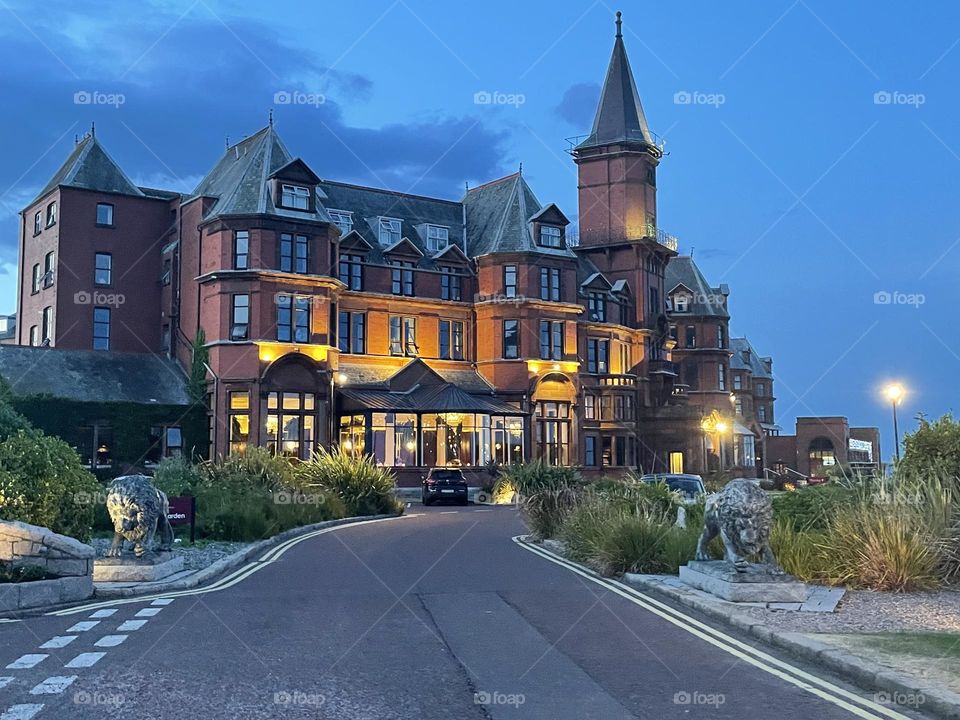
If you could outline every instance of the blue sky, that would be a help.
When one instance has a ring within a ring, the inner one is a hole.
[[[779,420],[787,431],[796,415],[846,414],[854,424],[881,427],[887,456],[893,451],[888,407],[877,396],[882,382],[898,378],[911,390],[901,412],[908,429],[916,412],[936,416],[953,409],[960,352],[954,308],[960,307],[960,128],[956,78],[960,69],[960,6],[943,0],[918,4],[792,0],[669,3],[539,2],[432,3],[409,0],[374,2],[290,2],[279,5],[193,0],[46,2],[40,14],[33,3],[7,0],[0,4],[1,85],[6,156],[0,172],[0,311],[13,311],[18,210],[42,187],[70,150],[74,137],[96,122],[98,137],[135,182],[189,191],[221,154],[226,136],[235,141],[264,125],[270,108],[290,150],[324,177],[458,199],[466,182],[481,182],[514,171],[520,162],[538,197],[576,216],[576,177],[564,138],[587,132],[614,38],[613,11],[623,9],[625,40],[649,123],[668,143],[659,174],[659,221],[695,258],[712,284],[730,284],[733,334],[747,334],[760,353],[774,356]],[[477,92],[499,93],[503,103],[476,104]],[[277,93],[296,93],[305,104],[277,104]],[[77,93],[99,93],[95,104],[77,103]]]

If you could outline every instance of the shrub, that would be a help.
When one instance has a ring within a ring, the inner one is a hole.
[[[403,506],[394,496],[395,478],[390,470],[376,465],[370,456],[356,457],[341,447],[330,451],[321,448],[310,461],[299,465],[296,474],[296,487],[304,492],[326,491],[341,501],[349,515],[371,515],[397,513],[402,512]]]
[[[509,483],[517,490],[521,512],[534,535],[542,539],[554,537],[557,533],[567,516],[577,504],[582,481],[578,472],[571,468],[550,466],[537,461],[532,463],[513,465],[503,471],[501,483]]]
[[[798,529],[797,524],[789,518],[777,518],[772,528],[770,542],[776,558],[785,571],[805,581],[828,581],[832,575],[830,558],[826,548],[826,530]]]
[[[21,429],[0,442],[0,517],[46,527],[56,532],[86,541],[91,535],[95,506],[100,499],[101,487],[92,474],[83,467],[76,452],[63,441],[34,430]]]
[[[202,475],[198,467],[182,456],[177,457],[167,457],[162,460],[155,470],[153,480],[156,487],[166,493],[168,497],[191,496],[195,494],[197,488],[202,481]]]
[[[856,488],[835,483],[828,483],[786,493],[774,498],[772,502],[775,518],[789,524],[795,531],[812,530],[825,530],[832,515],[854,502],[859,495]]]
[[[960,477],[960,424],[949,413],[932,422],[921,416],[918,429],[905,435],[903,442],[904,451],[902,460],[898,465],[898,469],[914,475],[929,472],[954,478]]]

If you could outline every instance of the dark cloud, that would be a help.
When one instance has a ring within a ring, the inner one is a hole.
[[[571,86],[566,90],[559,104],[554,107],[555,114],[575,128],[584,132],[590,127],[598,104],[601,88],[600,83],[579,83]]]

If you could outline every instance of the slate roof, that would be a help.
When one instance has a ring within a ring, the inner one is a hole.
[[[470,189],[464,197],[463,204],[466,210],[468,241],[468,256],[477,257],[493,253],[512,252],[535,252],[540,254],[572,258],[576,255],[568,248],[546,248],[538,245],[532,235],[530,219],[542,210],[541,205],[520,172]]]
[[[670,259],[666,267],[664,287],[667,294],[670,297],[678,285],[682,285],[693,293],[688,313],[677,313],[678,316],[691,315],[701,315],[728,318],[729,314],[727,309],[726,298],[728,291],[725,285],[716,288],[711,287],[696,264],[691,256],[678,256]]]
[[[224,215],[241,215],[268,214],[294,219],[330,222],[330,218],[318,196],[315,205],[315,210],[311,212],[276,207],[269,186],[269,181],[272,175],[295,160],[290,154],[271,124],[249,137],[227,148],[223,156],[196,188],[190,198],[205,197],[218,198],[205,215],[205,220]]]
[[[772,375],[764,361],[771,358],[760,357],[747,338],[730,338],[730,348],[732,352],[730,363],[731,369],[750,371],[755,378],[772,379]]]
[[[578,145],[577,149],[622,142],[641,142],[652,146],[654,142],[648,127],[623,41],[618,13],[617,32],[615,43],[603,86],[597,111],[591,132],[588,138]]]
[[[31,205],[57,187],[61,186],[141,197],[147,195],[130,180],[116,162],[112,159],[93,134],[88,134],[76,145],[66,160],[36,197],[31,201]]]
[[[150,354],[66,350],[24,346],[0,346],[0,374],[11,386],[14,394],[24,396],[39,394],[73,400],[95,402],[126,402],[185,406],[191,403],[187,389],[187,378],[173,360]]]

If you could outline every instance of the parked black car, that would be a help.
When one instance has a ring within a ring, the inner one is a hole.
[[[431,468],[422,481],[422,501],[424,505],[430,505],[436,500],[454,500],[463,505],[468,505],[468,488],[466,480],[461,470],[454,468]]]

